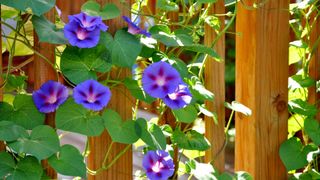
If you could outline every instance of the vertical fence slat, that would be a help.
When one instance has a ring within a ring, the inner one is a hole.
[[[206,106],[209,110],[213,112],[217,112],[218,118],[218,124],[215,124],[213,118],[205,116],[205,128],[206,126],[205,134],[212,146],[210,150],[206,152],[205,161],[208,162],[214,160],[214,164],[216,168],[220,171],[224,170],[225,159],[225,155],[222,149],[224,145],[225,139],[224,129],[225,123],[225,111],[224,107],[225,95],[225,85],[224,72],[225,68],[224,66],[224,62],[217,62],[213,59],[209,58],[205,65],[205,84],[207,89],[211,91],[216,95],[214,102],[206,102]],[[205,28],[205,32],[204,45],[210,46],[216,37],[216,33],[213,28],[206,24]],[[223,14],[225,11],[224,0],[219,0],[210,8],[209,14]],[[225,55],[225,38],[223,35],[214,47],[217,53],[224,59]],[[224,17],[222,16],[218,19],[220,19],[221,25],[221,29],[225,28],[224,27]]]
[[[252,6],[257,0],[245,0],[238,4],[238,9],[236,25],[237,32],[240,33],[236,38],[236,100],[242,103],[252,109],[252,115],[247,117],[239,113],[236,114],[236,137],[235,166],[236,170],[245,170],[252,174],[254,179],[264,180],[265,179],[287,179],[287,174],[285,168],[280,159],[279,154],[279,146],[287,137],[287,121],[288,115],[287,111],[288,85],[288,71],[289,13],[289,0],[269,0],[256,9],[250,10],[242,4]]]
[[[57,76],[55,71],[53,67],[41,57],[35,54],[34,57],[34,79],[35,77],[34,88],[35,90],[39,88],[44,83],[49,80],[57,80]],[[47,43],[40,43],[38,38],[35,32],[34,33],[34,47],[36,51],[37,51],[45,57],[52,63],[54,64],[55,62],[55,46],[51,44]],[[55,171],[48,165],[47,161],[42,161],[43,166],[49,168],[46,168],[46,172],[49,177],[56,179],[57,175]],[[46,118],[45,123],[50,126],[55,127],[55,113],[48,113],[50,114],[46,114]],[[46,13],[45,15],[48,20],[52,22],[56,21],[55,20],[55,13],[53,8],[52,10]]]
[[[314,53],[311,59],[309,66],[309,71],[310,77],[314,79],[315,80],[320,80],[320,43],[318,42],[317,41],[320,35],[320,20],[319,16],[316,20],[315,24],[313,25],[310,40],[310,48],[316,47],[316,49],[314,49]],[[308,97],[309,103],[313,104],[317,104],[318,103],[317,107],[320,109],[320,105],[319,103],[320,97],[320,93],[317,93],[316,90],[316,86],[313,86],[308,89]],[[320,113],[319,111],[316,117],[317,120],[320,121]]]
[[[132,172],[132,150],[130,146],[130,149],[111,167],[107,170],[95,176],[89,176],[89,179],[104,180],[108,179],[117,180],[129,180],[133,179]],[[105,154],[108,148],[112,141],[109,135],[105,131],[100,137],[96,137],[90,138],[90,144],[91,152],[88,158],[88,164],[91,169],[96,169],[101,167]],[[108,108],[112,109],[118,112],[125,120],[131,117],[132,113],[133,99],[129,98],[131,96],[129,91],[123,86],[121,86],[116,89],[112,89],[112,96]],[[112,20],[108,20],[107,23],[109,26],[109,32],[114,33],[118,29],[127,26],[121,17]],[[120,9],[123,15],[131,16],[128,9],[130,7],[126,7],[117,0],[100,0],[96,1],[102,4],[109,3],[113,3],[117,5]],[[111,151],[109,156],[108,161],[109,162],[122,150],[127,146],[119,143],[115,143]],[[129,69],[123,69],[120,78],[128,77],[132,74]],[[113,72],[111,76],[116,78],[116,72]]]

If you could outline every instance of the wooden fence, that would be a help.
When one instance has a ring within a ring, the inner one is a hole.
[[[288,114],[287,110],[288,92],[288,55],[289,33],[289,0],[267,0],[260,8],[250,9],[243,7],[253,5],[257,0],[244,0],[237,4],[236,32],[236,100],[249,107],[253,113],[249,118],[236,113],[236,128],[235,169],[247,171],[256,179],[287,179],[287,172],[278,155],[280,144],[287,139],[287,126]],[[206,136],[213,146],[210,151],[206,152],[205,161],[211,161],[221,149],[219,149],[225,142],[224,125],[224,99],[225,95],[224,76],[224,64],[209,60],[206,64],[205,73],[205,80],[207,88],[214,92],[216,98],[214,103],[207,102],[207,107],[218,114],[218,125],[213,124],[211,118],[205,118],[206,126]],[[89,179],[109,179],[116,180],[133,179],[132,170],[132,151],[129,150],[113,167],[98,176],[89,176]],[[39,88],[41,84],[50,79],[56,80],[56,75],[54,71],[41,57],[34,55],[32,68],[29,68],[29,76],[34,78],[34,89]],[[111,140],[105,131],[102,136],[91,138],[91,153],[88,159],[88,166],[92,169],[97,169],[103,161],[103,157]],[[124,119],[130,117],[132,105],[124,95],[129,93],[123,88],[124,94],[114,91],[109,107],[118,111]],[[57,0],[57,5],[62,11],[63,19],[67,21],[67,15],[78,13],[85,0],[70,1],[62,0]],[[35,37],[34,48],[54,62],[54,46],[46,43],[39,43]],[[310,70],[312,77],[316,79],[320,79],[320,48],[318,48],[312,60]],[[127,26],[120,17],[106,22],[110,27],[109,32],[114,33],[117,29]],[[215,32],[209,27],[205,27],[205,36],[204,43],[209,46],[216,37]],[[210,13],[224,14],[224,0],[219,0],[210,8]],[[222,36],[214,48],[223,58],[225,50],[225,40]],[[224,152],[213,162],[220,171],[224,171]],[[308,92],[312,102],[319,101],[320,97],[312,87]],[[123,149],[125,145],[115,143],[111,157]],[[314,30],[312,37],[314,42],[320,34],[320,22]],[[46,124],[54,126],[53,120],[54,114],[49,114],[46,118]],[[97,0],[101,4],[112,2],[122,7],[117,0]],[[49,20],[54,21],[55,14],[53,10],[45,14]],[[129,10],[123,7],[122,11],[123,15],[130,15]],[[155,1],[150,1],[150,9],[155,10]],[[49,175],[54,178],[57,174],[49,169]],[[129,74],[130,70],[126,69],[124,75]],[[2,56],[0,56],[0,67],[2,67]],[[0,99],[3,95],[0,91]],[[220,18],[223,23],[224,18]],[[0,148],[5,148],[1,144]]]

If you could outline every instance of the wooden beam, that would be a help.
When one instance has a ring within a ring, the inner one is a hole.
[[[320,80],[320,42],[317,42],[320,36],[320,18],[314,16],[318,16],[317,15],[315,12],[313,16],[315,19],[311,19],[311,20],[315,20],[312,30],[310,38],[310,45],[311,51],[314,46],[315,46],[315,48],[312,57],[310,61],[309,68],[309,74],[312,79],[316,80]],[[308,99],[309,103],[313,104],[317,104],[317,107],[320,111],[320,102],[319,104],[320,97],[320,93],[318,92],[317,94],[316,90],[316,86],[313,86],[308,89]],[[315,118],[319,121],[320,121],[320,113],[319,111]],[[310,22],[312,23],[314,21]]]
[[[288,114],[287,110],[288,88],[288,54],[289,32],[289,0],[273,0],[263,1],[258,8],[248,8],[247,5],[252,7],[257,0],[244,0],[237,4],[238,9],[236,25],[236,30],[239,34],[236,38],[236,100],[249,107],[252,111],[252,115],[247,117],[239,113],[236,114],[236,132],[235,169],[247,171],[252,175],[254,179],[264,180],[275,179],[287,179],[287,172],[279,157],[279,148],[281,143],[287,139],[287,126]]]
[[[88,179],[91,180],[104,180],[108,179],[117,180],[129,180],[133,179],[132,158],[132,147],[111,167],[107,170],[95,176],[89,176]],[[112,96],[108,106],[108,108],[112,109],[116,111],[120,114],[123,119],[127,119],[132,117],[132,109],[133,105],[132,103],[134,100],[128,97],[131,97],[130,93],[124,86],[120,86],[115,89],[112,89]],[[112,141],[106,131],[99,137],[94,137],[90,138],[90,147],[91,152],[88,158],[88,165],[90,169],[97,169],[101,167],[103,162],[104,156],[108,148]],[[124,21],[121,16],[117,18],[107,21],[109,28],[108,32],[115,33],[119,29],[128,25]],[[117,0],[98,0],[98,2],[102,4],[109,3],[113,3],[117,5],[120,9],[123,15],[130,16],[129,10],[122,4]],[[108,162],[127,146],[119,143],[115,143],[109,155]],[[120,78],[128,77],[132,74],[129,69],[123,69]],[[113,71],[111,76],[115,78],[118,70]]]
[[[35,80],[34,85],[34,90],[39,89],[42,84],[49,80],[57,80],[57,75],[55,70],[46,60],[39,56],[35,54],[34,57],[34,76]],[[53,44],[45,43],[40,43],[38,38],[35,31],[34,34],[34,47],[36,51],[37,51],[45,57],[53,64],[55,63],[55,47]],[[42,165],[49,168],[46,168],[46,172],[49,177],[56,179],[57,175],[55,171],[50,167],[49,166],[47,161],[42,161]],[[50,114],[46,114],[45,124],[46,122],[46,124],[52,126],[50,127],[55,127],[55,113],[48,113]],[[45,14],[45,16],[49,21],[54,22],[55,20],[55,12],[53,8],[52,10],[51,10]]]
[[[205,68],[205,87],[216,95],[214,102],[205,101],[206,107],[212,112],[216,112],[218,116],[218,124],[215,124],[213,118],[205,116],[205,135],[211,144],[211,149],[206,152],[205,157],[205,161],[208,162],[214,161],[214,165],[220,172],[224,170],[225,160],[225,156],[223,148],[225,141],[225,135],[224,131],[225,123],[225,110],[224,106],[225,96],[225,80],[224,76],[225,70],[224,62],[216,62],[214,59],[210,58],[206,61]],[[207,24],[205,27],[205,33],[204,44],[207,46],[211,46],[211,44],[215,39],[217,35],[214,29]],[[225,14],[224,0],[218,0],[210,9],[209,14]],[[224,34],[217,43],[214,48],[219,55],[224,59],[225,55],[225,39]],[[222,15],[219,19],[221,23],[221,29],[225,28],[224,27],[224,18]]]

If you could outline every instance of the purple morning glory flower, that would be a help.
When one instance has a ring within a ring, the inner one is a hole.
[[[142,77],[142,85],[144,90],[151,96],[157,98],[163,98],[169,94],[174,92],[178,86],[181,81],[180,75],[179,75],[178,71],[169,64],[165,62],[160,61],[152,64],[147,67],[144,71]]]
[[[165,151],[161,150],[156,150],[158,151],[148,151],[146,155],[144,156],[142,164],[144,169],[145,169],[147,177],[151,180],[166,180],[173,175],[174,171],[174,164],[172,159],[169,154]]]
[[[128,31],[129,33],[134,35],[139,34],[146,35],[144,36],[151,37],[151,34],[145,30],[140,28],[138,25],[133,22],[132,22],[130,18],[126,16],[122,16],[122,17],[128,24]]]
[[[41,86],[39,90],[33,92],[32,97],[35,105],[39,111],[43,113],[47,113],[54,112],[61,104],[65,102],[68,97],[68,89],[63,85],[58,82],[53,81],[49,80]]]
[[[186,84],[181,82],[174,92],[169,94],[163,98],[163,102],[169,107],[172,109],[178,109],[183,108],[189,104],[190,104],[191,100],[192,100],[192,96]]]
[[[69,40],[69,42],[72,46],[76,46],[80,48],[90,48],[95,46],[98,44],[100,36],[100,31],[107,31],[108,27],[103,22],[101,17],[91,16],[88,15],[84,13],[68,16],[69,20],[69,23],[65,25],[64,29],[64,33],[65,37]]]
[[[108,103],[111,97],[111,92],[108,87],[105,86],[101,84],[95,80],[86,80],[75,87],[73,91],[73,95],[74,99],[77,104],[80,104],[86,108],[91,110],[98,111],[102,110]]]

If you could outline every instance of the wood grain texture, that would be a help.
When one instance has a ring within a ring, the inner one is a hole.
[[[320,80],[320,43],[316,44],[318,39],[320,36],[320,18],[318,17],[317,17],[313,26],[310,38],[310,45],[309,45],[311,49],[315,46],[314,52],[311,59],[309,66],[309,76],[315,80]],[[319,110],[320,110],[320,105],[319,101],[320,99],[320,95],[319,91],[317,94],[316,90],[316,86],[313,86],[308,89],[308,99],[309,103],[313,104],[317,104],[318,111]],[[320,121],[320,111],[318,113],[315,118],[319,121]],[[316,13],[312,16],[315,17]]]
[[[224,129],[225,125],[225,110],[224,106],[225,96],[225,66],[224,62],[216,62],[213,58],[209,57],[205,65],[205,84],[206,88],[215,94],[214,102],[205,101],[205,106],[212,112],[216,112],[218,116],[218,124],[215,124],[213,118],[205,116],[204,120],[205,122],[205,135],[211,144],[211,149],[206,152],[205,157],[205,161],[208,162],[214,161],[214,165],[220,172],[224,171],[225,159],[225,155],[224,151],[221,151],[224,145],[225,139]],[[207,24],[205,27],[205,34],[204,43],[206,46],[210,46],[216,37],[216,31]],[[209,14],[224,14],[225,10],[224,4],[224,0],[218,0],[210,9]],[[225,55],[225,36],[223,35],[217,43],[214,48],[219,55],[224,59]],[[221,23],[221,29],[225,28],[224,27],[224,18],[222,15],[219,19]]]
[[[39,89],[43,83],[47,82],[49,80],[57,80],[57,76],[55,71],[53,67],[41,57],[35,54],[34,57],[34,79],[35,77],[34,88],[35,90]],[[55,63],[55,46],[51,44],[47,43],[40,43],[38,38],[36,34],[36,32],[34,32],[34,49],[47,58],[50,62]],[[50,167],[49,166],[47,161],[42,161],[42,165],[46,168],[46,172],[49,177],[53,178],[57,178],[57,175],[55,171]],[[55,113],[48,113],[50,114],[46,114],[45,121],[46,124],[52,126],[50,127],[55,127]],[[45,14],[45,16],[49,21],[54,22],[55,20],[55,13],[53,8],[52,10],[51,10]]]
[[[133,180],[132,159],[132,149],[130,148],[111,168],[95,176],[89,176],[88,179],[91,180]],[[118,112],[121,116],[125,120],[132,117],[132,109],[134,100],[132,99],[129,91],[123,86],[118,86],[112,90],[112,96],[108,106],[108,108],[112,109]],[[101,168],[104,157],[109,145],[112,141],[109,135],[105,132],[99,137],[94,137],[90,138],[90,142],[91,152],[88,158],[88,165],[90,169],[96,169]],[[118,18],[106,21],[109,26],[109,30],[113,35],[117,30],[127,26],[127,25],[120,16]],[[123,15],[130,16],[128,6],[130,3],[126,5],[121,4],[118,0],[98,0],[98,2],[102,4],[109,3],[113,3],[117,5],[120,9]],[[108,163],[122,150],[127,146],[119,143],[114,143],[113,147],[109,156]],[[132,74],[129,69],[123,69],[120,78],[128,77]],[[112,77],[116,77],[116,75],[119,69],[112,70]]]
[[[239,34],[236,38],[236,100],[252,109],[252,115],[247,117],[239,113],[236,114],[236,130],[235,169],[249,172],[253,177],[253,179],[264,180],[280,180],[287,179],[287,174],[285,168],[280,159],[279,154],[279,147],[282,142],[287,139],[287,122],[288,114],[287,110],[288,88],[288,70],[289,14],[288,10],[289,4],[289,0],[268,0],[259,8],[252,10],[246,9],[242,3],[238,3],[238,9],[236,25],[236,29]],[[255,0],[243,0],[245,4],[251,6],[257,1]]]

